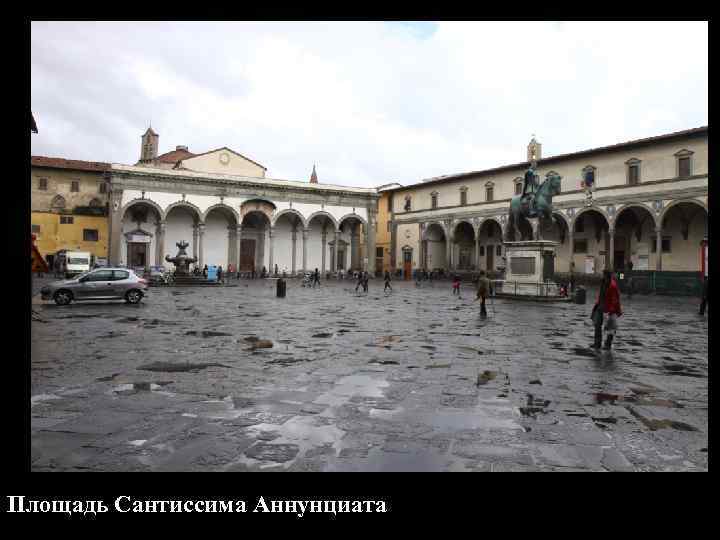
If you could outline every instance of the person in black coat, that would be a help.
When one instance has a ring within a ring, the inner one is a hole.
[[[709,276],[705,276],[703,287],[702,298],[699,313],[702,316],[704,316],[708,301],[708,286]]]

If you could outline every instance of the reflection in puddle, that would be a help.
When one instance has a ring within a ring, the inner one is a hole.
[[[389,382],[383,379],[378,379],[365,375],[352,375],[341,378],[333,389],[317,397],[313,403],[326,404],[333,406],[339,406],[348,402],[353,396],[370,397],[384,397],[383,388],[389,387]]]

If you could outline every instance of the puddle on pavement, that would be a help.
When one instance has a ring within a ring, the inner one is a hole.
[[[339,406],[348,402],[353,396],[372,397],[384,397],[383,389],[388,387],[390,383],[383,379],[378,379],[365,375],[351,375],[340,378],[331,390],[317,397],[313,402],[317,404],[327,404],[333,406]]]
[[[62,399],[61,397],[54,394],[39,394],[31,397],[31,407],[35,405],[44,401],[54,400],[58,399]]]

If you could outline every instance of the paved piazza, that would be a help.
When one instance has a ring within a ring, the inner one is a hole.
[[[239,471],[252,470],[329,471],[698,471],[707,470],[708,323],[697,314],[698,299],[648,296],[622,297],[624,314],[612,354],[591,352],[592,330],[589,315],[593,303],[542,305],[495,299],[487,320],[480,320],[471,288],[463,283],[463,299],[453,298],[449,281],[417,288],[412,282],[394,282],[395,292],[385,297],[380,279],[371,282],[369,295],[355,295],[352,282],[330,282],[313,291],[291,279],[285,299],[276,298],[272,280],[239,281],[237,287],[197,288],[154,288],[142,304],[89,303],[60,307],[34,299],[33,306],[43,320],[32,322],[32,470],[158,471],[177,470]]]

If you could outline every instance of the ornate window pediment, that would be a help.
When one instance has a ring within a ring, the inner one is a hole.
[[[64,209],[66,206],[66,202],[65,198],[60,195],[56,195],[52,200],[51,205],[51,209]]]
[[[694,154],[694,152],[687,149],[682,149],[674,154],[674,156],[679,157],[688,157]]]
[[[691,176],[692,174],[692,157],[695,152],[685,149],[675,152],[674,156],[676,157],[676,175],[681,178]]]

